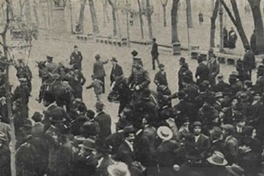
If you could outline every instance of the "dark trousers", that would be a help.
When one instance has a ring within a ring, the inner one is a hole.
[[[154,56],[156,57],[152,57],[152,62],[153,70],[155,70],[155,61],[156,61],[158,65],[158,67],[160,63],[158,57],[159,56]]]
[[[99,80],[103,82],[102,89],[102,93],[105,93],[105,78],[103,77],[98,77]]]

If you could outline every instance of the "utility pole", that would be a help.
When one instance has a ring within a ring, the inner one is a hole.
[[[130,31],[129,26],[129,20],[128,16],[130,5],[128,2],[128,0],[126,0],[126,15],[127,29],[127,46],[130,47],[130,34],[129,29]]]
[[[220,45],[219,52],[222,52],[220,53],[224,52],[224,48],[223,43],[224,45],[223,36],[223,9],[221,1],[219,3],[219,13],[220,27]]]

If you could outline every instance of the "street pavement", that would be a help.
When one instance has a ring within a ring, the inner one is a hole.
[[[130,76],[132,64],[131,50],[136,49],[139,53],[139,55],[143,60],[144,67],[148,70],[152,81],[150,85],[151,89],[155,90],[156,87],[153,81],[155,74],[158,70],[153,71],[150,53],[151,46],[139,45],[133,45],[130,47],[121,47],[96,43],[92,41],[90,42],[83,42],[78,40],[73,36],[66,38],[45,38],[43,37],[36,41],[34,40],[30,58],[26,60],[33,73],[32,86],[32,95],[29,102],[30,116],[36,111],[42,112],[45,108],[34,99],[38,97],[41,80],[38,76],[38,68],[35,61],[42,61],[46,59],[46,55],[50,55],[54,56],[54,62],[60,62],[67,66],[69,62],[69,57],[72,51],[74,45],[78,45],[79,49],[83,55],[83,73],[87,81],[84,87],[83,95],[84,101],[88,108],[92,110],[95,110],[96,97],[92,89],[86,90],[85,87],[91,83],[91,76],[93,71],[94,55],[98,53],[101,55],[102,60],[109,60],[109,63],[105,65],[106,75],[106,94],[102,95],[102,100],[105,104],[105,111],[111,115],[114,129],[114,124],[118,119],[117,115],[118,105],[117,103],[109,103],[107,100],[107,96],[110,91],[110,78],[111,64],[110,60],[113,56],[117,58],[118,62],[123,68],[125,77]],[[172,56],[172,53],[160,51],[160,57],[159,55],[160,62],[164,64],[170,88],[175,93],[178,89],[178,84],[177,73],[179,69],[179,63],[178,61],[180,57],[185,57],[194,75],[197,64],[198,61],[190,59],[188,52],[182,52],[182,56]],[[229,73],[235,70],[235,66],[225,65],[221,65],[221,71],[227,80]],[[11,66],[10,73],[10,82],[13,86],[13,90],[18,83],[15,73],[15,69]],[[173,103],[178,102],[175,99]],[[255,73],[254,71],[253,77],[255,77]]]

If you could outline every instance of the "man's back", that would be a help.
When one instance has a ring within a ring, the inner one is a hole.
[[[102,111],[103,112],[99,112],[97,116],[95,117],[95,121],[99,123],[100,128],[100,132],[99,137],[103,139],[107,138],[110,134],[111,136],[111,119],[110,115]]]

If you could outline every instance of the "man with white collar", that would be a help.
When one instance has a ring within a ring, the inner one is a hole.
[[[195,145],[200,152],[204,159],[207,155],[208,150],[210,147],[210,142],[209,137],[203,134],[202,133],[202,126],[201,122],[197,121],[193,123],[193,132],[195,140]]]

